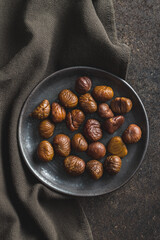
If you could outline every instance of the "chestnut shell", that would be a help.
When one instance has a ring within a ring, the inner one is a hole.
[[[96,86],[93,90],[92,94],[95,99],[96,100],[100,102],[105,102],[111,99],[112,97],[113,99],[114,94],[113,89],[110,87],[103,85],[105,86]]]
[[[122,162],[120,157],[115,155],[110,155],[112,156],[108,156],[106,159],[104,163],[104,167],[105,169],[108,173],[114,175],[112,174],[116,174],[120,171],[122,163]]]
[[[82,134],[80,133],[78,133],[74,135],[71,142],[72,147],[75,151],[80,152],[86,151],[88,147],[88,144],[86,140]]]
[[[128,151],[126,146],[122,140],[122,138],[118,136],[115,136],[111,138],[108,144],[107,148],[108,152],[109,152],[114,155],[116,155],[123,158],[124,157],[128,154]]]
[[[59,104],[55,102],[53,102],[52,105],[52,119],[54,123],[58,123],[63,121],[66,117],[66,112],[64,108]]]
[[[78,102],[78,97],[71,91],[67,89],[65,89],[61,91],[58,96],[61,103],[61,104],[67,108],[75,108],[73,107],[77,106]]]
[[[111,102],[111,108],[113,112],[120,114],[124,114],[128,112],[132,109],[132,102],[129,98],[123,97],[118,97],[114,99]]]
[[[98,113],[100,117],[108,119],[106,118],[110,118],[114,116],[114,115],[112,111],[109,107],[109,105],[105,103],[102,103],[98,105]]]
[[[48,100],[46,99],[42,101],[34,110],[30,115],[31,117],[39,119],[44,119],[48,117],[50,113],[50,104]]]
[[[44,120],[41,122],[40,121],[39,128],[39,132],[41,137],[49,139],[47,138],[49,138],[53,135],[55,127],[55,126],[50,120],[46,119]]]
[[[75,109],[73,110],[67,114],[66,121],[67,127],[72,131],[78,130],[79,126],[82,124],[85,119],[85,115],[84,114],[81,110],[77,109]]]
[[[91,161],[87,162],[86,167],[87,170],[92,177],[93,179],[97,180],[101,178],[103,174],[103,167],[102,163],[96,160],[89,160]]]
[[[84,76],[82,77],[81,77],[76,80],[75,89],[79,94],[84,94],[88,92],[91,88],[92,84],[91,79],[85,76]]]
[[[103,128],[110,134],[112,134],[121,127],[125,120],[124,116],[120,116],[122,115],[114,117],[113,117],[105,120],[103,124]]]
[[[90,93],[86,93],[86,94],[80,96],[79,99],[79,104],[81,108],[82,108],[85,113],[92,113],[97,111],[97,104],[93,98]]]
[[[63,134],[60,134],[56,135],[53,139],[53,144],[55,152],[61,156],[65,157],[69,155],[71,151],[71,143],[70,139],[67,135]]]
[[[65,169],[70,175],[75,176],[81,175],[85,170],[85,162],[80,158],[76,156],[72,155],[71,155],[67,157],[66,157],[64,161],[64,165]]]
[[[84,135],[91,141],[97,141],[101,139],[102,137],[102,131],[101,127],[100,122],[95,119],[88,119],[86,123],[85,122],[84,131]]]
[[[142,133],[141,129],[138,125],[134,124],[130,124],[127,129],[123,132],[122,138],[125,143],[129,144],[133,143],[137,143],[141,138]]]
[[[52,160],[54,156],[54,150],[52,146],[49,141],[43,140],[45,141],[41,141],[38,146],[37,151],[38,158],[43,161],[47,162]]]
[[[94,142],[90,144],[89,143],[87,154],[95,159],[100,159],[104,157],[106,153],[106,149],[104,145],[105,144],[103,144],[100,142]]]

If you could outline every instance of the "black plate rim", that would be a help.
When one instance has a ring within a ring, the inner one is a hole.
[[[99,196],[113,192],[117,190],[123,186],[127,183],[128,183],[138,170],[143,161],[148,147],[149,139],[149,122],[146,110],[142,101],[132,86],[123,79],[113,74],[102,69],[86,66],[73,66],[75,67],[70,67],[59,70],[53,73],[42,80],[33,88],[29,94],[24,102],[20,111],[17,128],[17,131],[18,145],[23,158],[24,158],[26,164],[35,177],[46,186],[53,190],[63,194],[79,197],[88,197]],[[100,192],[102,193],[84,193],[86,194],[80,193],[73,193],[54,186],[40,177],[37,173],[31,166],[28,161],[23,150],[22,144],[20,140],[21,135],[22,117],[25,110],[25,106],[27,105],[28,100],[34,93],[37,89],[39,86],[39,84],[41,84],[50,78],[54,76],[63,72],[70,71],[77,69],[84,69],[100,71],[105,73],[109,75],[114,78],[116,78],[122,82],[124,84],[131,89],[139,101],[142,107],[146,121],[147,131],[146,138],[146,142],[144,151],[140,161],[137,167],[128,179],[118,186],[111,190]]]

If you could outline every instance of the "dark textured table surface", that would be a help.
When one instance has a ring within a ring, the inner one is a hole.
[[[120,41],[125,43],[131,47],[131,58],[129,67],[127,80],[131,85],[136,90],[143,102],[149,118],[150,126],[150,138],[148,150],[144,160],[139,170],[127,184],[118,190],[110,194],[98,197],[79,199],[84,208],[93,232],[93,236],[95,240],[139,240],[143,239],[148,240],[156,240],[160,239],[160,165],[160,90],[160,30],[160,4],[159,0],[141,0],[136,1],[130,0],[116,0],[114,3],[117,28],[118,36]]]

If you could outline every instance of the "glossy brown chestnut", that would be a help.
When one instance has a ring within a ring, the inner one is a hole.
[[[54,156],[54,151],[52,146],[48,141],[44,140],[43,142],[42,140],[38,146],[37,153],[39,159],[43,161],[47,162],[52,160]]]
[[[118,136],[114,136],[116,137],[112,137],[109,142],[107,148],[108,152],[109,152],[114,155],[116,155],[123,158],[124,157],[128,154],[128,151],[126,146],[122,140],[122,138]]]
[[[124,114],[128,112],[132,109],[132,101],[128,98],[122,97],[119,97],[115,98],[115,99],[111,101],[111,108],[113,112],[120,114]]]
[[[109,105],[105,103],[101,103],[100,105],[99,103],[98,109],[98,113],[100,117],[105,118],[110,118],[114,116],[113,112],[112,111],[109,107]]]
[[[86,140],[82,134],[80,133],[78,133],[74,135],[71,142],[73,149],[78,152],[82,152],[87,150],[88,146],[88,144]]]
[[[86,93],[86,94],[80,96],[79,99],[79,104],[81,108],[82,108],[85,113],[92,113],[97,111],[97,104],[93,98],[90,93]]]
[[[88,163],[87,161],[86,168],[91,176],[92,176],[93,179],[97,180],[101,178],[103,174],[103,167],[102,163],[96,160],[90,160]]]
[[[100,102],[105,102],[111,99],[112,97],[113,99],[114,94],[113,89],[111,87],[105,86],[96,86],[93,90],[92,94],[95,99],[96,100]]]
[[[87,154],[95,159],[97,159],[97,160],[102,158],[104,157],[106,153],[106,149],[104,145],[105,144],[103,144],[100,142],[94,142],[90,144],[89,143]]]
[[[139,126],[135,124],[130,124],[127,129],[123,132],[122,138],[124,142],[128,144],[133,143],[137,143],[141,138],[142,132]]]
[[[61,104],[67,108],[73,108],[77,106],[78,102],[78,97],[71,91],[67,89],[65,89],[61,91],[58,96],[61,103]]]
[[[104,163],[104,167],[105,169],[108,173],[114,175],[112,174],[116,174],[120,171],[122,163],[122,162],[120,157],[115,155],[110,155],[112,156],[108,156],[106,159]]]
[[[76,91],[80,94],[84,94],[88,92],[91,88],[92,84],[91,79],[85,76],[78,78],[76,81],[75,87]]]
[[[65,157],[69,155],[71,150],[71,143],[70,139],[67,135],[61,134],[56,135],[53,139],[53,144],[55,152],[61,156]]]
[[[66,117],[66,112],[64,108],[59,104],[55,102],[53,102],[52,105],[52,119],[54,123],[58,123],[63,121]]]
[[[105,120],[103,124],[104,129],[110,134],[112,134],[121,127],[125,120],[124,116],[120,116],[122,115],[114,117],[113,117]]]
[[[84,131],[84,135],[91,141],[97,141],[101,139],[102,137],[102,131],[100,123],[95,119],[88,119],[86,123],[85,122]]]
[[[30,115],[31,116],[34,118],[40,119],[44,119],[48,117],[50,113],[50,105],[49,101],[45,99],[45,100],[42,101],[34,110]]]
[[[77,109],[75,109],[73,110],[67,114],[66,121],[67,127],[72,131],[78,130],[79,126],[82,124],[85,119],[85,115],[84,114],[81,110]]]
[[[40,122],[39,127],[39,132],[41,137],[49,139],[47,138],[49,138],[53,135],[55,127],[55,126],[50,120],[46,119],[47,120],[42,120],[44,121]]]
[[[66,170],[69,174],[73,176],[77,176],[81,174],[85,171],[85,162],[80,158],[76,156],[72,155],[71,155],[67,157],[66,157],[64,161],[64,166]]]

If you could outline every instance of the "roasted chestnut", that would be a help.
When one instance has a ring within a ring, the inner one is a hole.
[[[58,123],[63,121],[66,117],[66,112],[64,108],[59,104],[55,102],[53,102],[52,105],[52,119],[54,123]]]
[[[96,100],[100,102],[105,102],[111,99],[112,97],[113,99],[114,94],[113,89],[111,87],[105,86],[96,86],[93,90],[92,94],[95,99]]]
[[[102,163],[96,160],[90,160],[88,163],[87,161],[86,168],[91,176],[92,176],[93,179],[97,180],[101,178],[103,174],[103,167]]]
[[[112,111],[119,114],[123,114],[129,112],[132,108],[132,101],[128,98],[122,97],[118,97],[114,99],[111,102],[111,107]]]
[[[82,108],[84,112],[88,113],[92,113],[97,111],[97,104],[93,98],[90,93],[86,93],[86,94],[80,96],[79,99],[79,104],[81,108]]]
[[[122,162],[120,157],[115,155],[110,155],[112,156],[108,156],[106,159],[104,163],[104,167],[105,169],[108,173],[114,175],[112,174],[116,174],[120,171],[122,163]]]
[[[88,144],[86,140],[82,134],[78,133],[74,135],[71,142],[73,149],[78,152],[82,152],[87,150],[88,146]]]
[[[112,111],[109,107],[108,104],[104,103],[100,103],[102,104],[99,104],[98,109],[98,113],[100,117],[105,118],[110,118],[114,116],[113,112]]]
[[[44,140],[43,142],[42,140],[38,146],[37,153],[39,159],[43,161],[47,162],[52,160],[54,156],[54,151],[52,146],[48,141]]]
[[[127,129],[123,132],[122,138],[124,142],[128,144],[133,143],[137,143],[141,138],[142,132],[139,126],[135,124],[130,124]]]
[[[70,155],[71,156],[66,157],[64,161],[64,165],[65,169],[69,174],[73,176],[77,176],[81,174],[85,171],[85,162],[80,158],[76,156]]]
[[[89,143],[87,154],[95,159],[100,159],[104,157],[106,153],[106,149],[104,145],[105,144],[103,144],[100,142],[94,142],[90,144]]]
[[[49,138],[53,135],[55,127],[55,126],[50,120],[46,119],[47,120],[42,120],[44,121],[40,122],[39,127],[39,134],[40,132],[41,137],[45,138]]]
[[[76,90],[79,94],[84,94],[86,93],[91,89],[92,83],[90,78],[84,76],[79,78],[76,80],[75,88]]]
[[[78,97],[71,91],[67,89],[65,89],[61,91],[58,96],[61,103],[61,104],[67,108],[73,108],[77,106],[78,102]]]
[[[93,141],[97,141],[101,139],[102,137],[102,131],[100,123],[95,119],[88,119],[84,127],[84,134],[89,140]]]
[[[112,138],[111,138],[108,144],[107,150],[109,150],[107,151],[114,155],[116,155],[123,158],[124,157],[127,155],[128,151],[126,146],[122,140],[121,137],[117,136],[116,136]]]
[[[81,110],[77,109],[75,109],[73,110],[67,114],[66,121],[67,127],[72,131],[78,130],[79,126],[82,124],[85,119],[85,115],[84,114]]]
[[[124,117],[120,115],[120,116],[113,117],[105,120],[103,126],[106,131],[111,134],[113,133],[121,127],[125,120],[125,119]]]
[[[53,139],[53,144],[55,152],[61,156],[65,157],[69,155],[71,150],[71,143],[70,139],[67,135],[61,134],[56,135]]]
[[[34,118],[40,119],[44,119],[48,117],[50,113],[50,105],[49,101],[45,99],[45,100],[42,101],[34,110],[30,115],[31,116]]]

